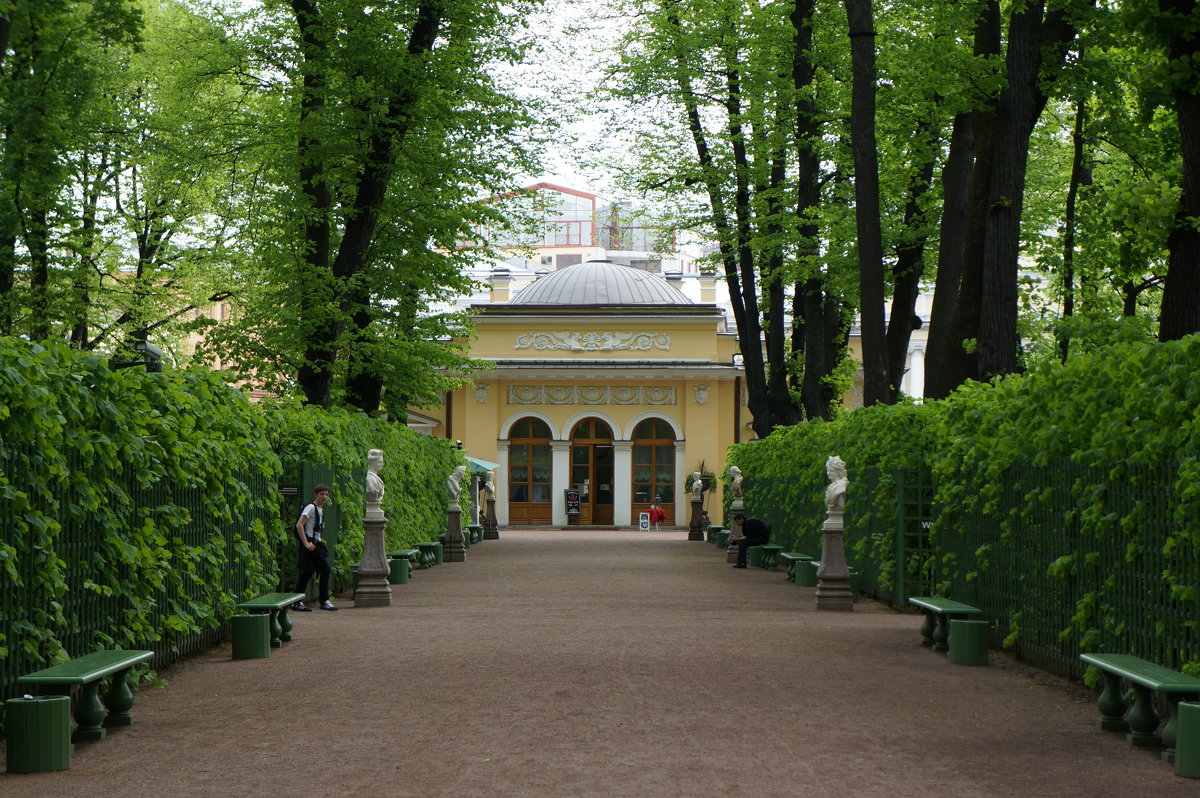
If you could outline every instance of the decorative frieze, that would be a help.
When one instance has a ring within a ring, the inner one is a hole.
[[[585,332],[557,331],[525,333],[517,336],[514,349],[522,349],[584,351],[647,351],[654,348],[665,351],[670,349],[670,337],[663,333],[640,332],[636,333],[607,331],[603,332],[591,331]]]
[[[513,405],[531,404],[536,405],[676,405],[675,387],[653,386],[533,386],[511,385],[508,389],[508,404]]]

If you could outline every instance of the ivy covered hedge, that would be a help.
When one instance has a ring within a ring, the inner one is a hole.
[[[279,486],[284,470],[304,461],[330,467],[343,526],[335,557],[343,574],[362,554],[363,482],[367,448],[384,449],[389,547],[429,539],[445,530],[446,477],[464,458],[449,444],[356,412],[326,411],[290,403],[252,404],[243,392],[227,387],[221,375],[199,370],[148,373],[138,368],[112,370],[105,358],[57,345],[37,345],[18,339],[0,338],[0,661],[0,694],[11,695],[18,675],[102,647],[148,648],[156,651],[156,665],[214,641],[240,599],[277,588],[282,558],[296,556],[292,528],[298,512],[297,500],[281,501]]]
[[[200,633],[228,619],[238,598],[274,583],[274,560],[267,537],[279,512],[274,488],[281,466],[266,437],[266,423],[240,392],[229,390],[217,376],[202,372],[145,373],[139,369],[111,370],[106,359],[60,346],[38,346],[21,340],[0,338],[0,491],[3,532],[0,549],[4,580],[0,619],[0,660],[8,677],[99,647],[149,648],[176,654]]]
[[[335,474],[330,502],[342,519],[332,553],[339,576],[345,580],[350,565],[358,563],[361,556],[365,506],[363,497],[367,450],[374,448],[384,451],[384,463],[380,475],[386,486],[382,507],[388,521],[385,534],[388,550],[413,547],[416,542],[434,540],[445,532],[448,501],[446,479],[455,468],[466,461],[451,441],[424,436],[401,424],[390,423],[352,410],[324,410],[294,402],[280,402],[262,404],[261,411],[266,419],[270,444],[286,465],[305,462],[328,464]],[[290,536],[300,509],[311,497],[304,494],[286,508],[285,534]],[[467,513],[471,506],[465,490],[459,502]]]
[[[847,545],[850,558],[873,577],[875,589],[888,590],[897,568],[898,482],[931,475],[936,491],[927,521],[925,568],[939,591],[984,607],[1011,645],[1028,648],[1065,669],[1076,669],[1078,651],[1106,648],[1134,653],[1176,667],[1200,671],[1200,461],[1200,379],[1200,337],[1164,344],[1122,344],[990,384],[969,383],[944,402],[858,409],[832,422],[816,422],[778,430],[766,439],[732,447],[727,461],[744,471],[747,510],[772,520],[779,542],[806,550],[819,546],[825,459],[835,453],[848,462],[852,481],[847,500]]]

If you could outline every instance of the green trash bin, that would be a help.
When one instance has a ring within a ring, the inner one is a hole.
[[[409,581],[411,562],[406,558],[394,558],[389,560],[389,574],[388,583],[394,585],[407,584]]]
[[[1177,704],[1175,752],[1174,767],[1177,775],[1189,778],[1200,778],[1200,703],[1183,701]]]
[[[258,613],[231,616],[232,659],[268,658],[271,652],[270,613]]]
[[[812,560],[798,562],[794,574],[794,583],[799,586],[804,586],[815,587],[818,583],[818,573],[820,562]]]
[[[988,664],[987,647],[990,622],[983,620],[951,619],[949,623],[949,660],[953,665],[980,666]]]
[[[15,773],[32,773],[65,770],[70,768],[72,746],[70,741],[72,728],[69,696],[27,696],[6,700],[7,771]]]

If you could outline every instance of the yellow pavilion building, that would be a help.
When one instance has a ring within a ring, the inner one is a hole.
[[[584,525],[627,527],[637,525],[640,513],[656,506],[664,511],[666,526],[688,525],[691,495],[684,492],[691,472],[720,471],[727,447],[751,437],[736,335],[725,328],[725,315],[715,302],[715,278],[705,278],[697,303],[660,274],[608,260],[589,260],[542,274],[513,294],[505,268],[497,268],[490,277],[490,301],[474,305],[477,337],[469,354],[495,364],[494,369],[476,374],[473,386],[446,395],[442,407],[425,411],[432,435],[460,441],[470,456],[495,463],[497,521],[501,526]],[[720,481],[705,497],[705,508],[719,521]]]

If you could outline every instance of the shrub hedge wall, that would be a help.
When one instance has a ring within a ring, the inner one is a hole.
[[[449,444],[358,413],[321,410],[287,402],[252,404],[244,393],[226,385],[222,376],[200,369],[149,374],[138,368],[113,370],[106,359],[58,345],[36,345],[20,339],[0,338],[0,694],[11,695],[18,675],[101,647],[154,648],[156,665],[215,640],[239,600],[277,587],[281,576],[279,552],[294,558],[293,525],[300,509],[296,501],[281,502],[278,488],[283,469],[304,461],[330,465],[343,522],[335,555],[341,572],[361,557],[363,504],[362,487],[367,448],[384,449],[389,547],[431,538],[445,530],[446,477],[464,458]]]
[[[732,447],[727,461],[744,471],[746,511],[773,507],[778,542],[811,549],[819,540],[826,457],[836,453],[848,463],[852,481],[847,500],[848,555],[877,577],[877,587],[887,590],[896,567],[897,479],[930,474],[936,489],[927,544],[934,555],[924,566],[933,571],[939,592],[981,602],[1013,647],[1033,641],[1066,669],[1079,650],[1120,649],[1188,670],[1200,671],[1200,601],[1196,595],[1200,576],[1200,384],[1200,336],[1164,344],[1122,344],[987,384],[969,383],[943,402],[857,409],[832,422],[815,422],[778,430],[766,439]],[[1063,605],[1065,614],[1044,613],[1039,630],[1023,605],[1035,597],[1020,592],[1049,576],[1036,599],[1047,606]],[[756,512],[772,521],[771,509]],[[1149,590],[1149,579],[1164,589]]]

